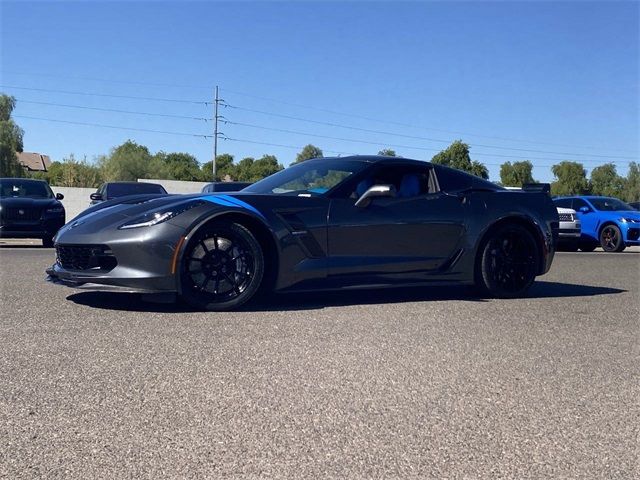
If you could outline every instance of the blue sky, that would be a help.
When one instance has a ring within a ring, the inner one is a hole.
[[[219,153],[229,152],[237,158],[275,154],[285,166],[295,158],[296,148],[312,142],[330,155],[335,152],[369,154],[388,146],[406,157],[428,159],[458,137],[471,145],[472,158],[488,165],[492,179],[497,181],[500,162],[528,159],[534,164],[534,178],[551,181],[550,165],[566,159],[583,161],[586,169],[613,160],[624,175],[629,161],[639,158],[639,4],[635,2],[239,2],[5,2],[1,4],[2,51],[0,89],[17,97],[16,120],[25,130],[25,149],[49,154],[56,161],[72,153],[90,160],[130,138],[153,151],[186,151],[202,162],[212,159],[212,140],[208,138],[77,125],[26,117],[200,135],[212,135],[211,121],[102,111],[108,109],[202,118],[211,117],[213,88],[217,84],[228,106],[220,111],[232,123],[219,128],[230,139],[219,141]],[[47,92],[28,88],[200,102],[188,103]]]

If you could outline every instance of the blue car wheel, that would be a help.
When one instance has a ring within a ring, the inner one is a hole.
[[[605,252],[622,252],[625,248],[625,244],[620,228],[616,225],[610,224],[601,229],[600,236],[600,243]]]

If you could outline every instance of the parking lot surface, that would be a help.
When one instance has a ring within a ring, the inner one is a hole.
[[[143,303],[137,295],[83,292],[44,283],[44,269],[54,261],[54,251],[23,242],[0,244],[0,477],[7,478],[425,478],[638,478],[639,388],[640,249],[629,249],[622,254],[558,253],[550,273],[538,279],[527,299],[493,300],[471,296],[465,287],[278,296],[234,313],[198,313],[179,305]]]

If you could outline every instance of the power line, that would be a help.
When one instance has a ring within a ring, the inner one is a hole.
[[[208,105],[212,102],[202,101],[196,101],[177,99],[152,97],[130,96],[124,95],[106,94],[91,92],[86,92],[68,91],[47,89],[4,85],[0,85],[0,88],[6,88],[30,91],[36,91],[52,93],[57,93],[73,95],[94,96],[100,97],[117,98],[142,100],[179,103],[204,105]]]
[[[412,139],[415,139],[440,143],[449,144],[451,140],[436,139],[427,137],[403,134],[392,132],[369,129],[340,124],[329,122],[318,121],[299,117],[258,110],[228,104],[224,104],[229,108],[272,116],[328,126],[348,129],[358,131],[395,136]],[[475,144],[473,145],[487,148],[491,148],[529,152],[547,153],[561,155],[584,156],[610,158],[618,158],[632,160],[632,157],[626,157],[607,155],[588,154],[564,152],[555,152],[549,151],[524,149],[489,145]]]
[[[256,141],[245,139],[233,138],[225,136],[222,136],[222,140],[236,142],[241,142],[245,143],[261,145],[279,147],[293,149],[297,150],[301,150],[305,147],[265,142]],[[355,155],[354,153],[324,149],[322,150],[324,151],[341,155]]]
[[[44,77],[81,80],[98,81],[108,83],[115,83],[136,85],[161,87],[182,88],[205,89],[211,89],[211,86],[182,85],[178,84],[160,83],[145,82],[126,80],[108,79],[95,77],[75,76],[46,73],[32,73],[22,72],[2,71],[0,73],[14,75],[23,76]]]
[[[191,133],[155,130],[130,127],[125,127],[110,125],[71,121],[38,117],[19,115],[15,115],[12,117],[27,119],[52,122],[69,124],[95,127],[116,129],[130,131],[137,131],[153,133],[165,134],[183,136],[187,136],[207,139],[212,137],[212,135],[207,135]]]
[[[22,103],[34,104],[52,106],[100,111],[120,113],[129,114],[151,116],[164,117],[182,119],[189,119],[203,121],[209,121],[214,120],[210,118],[186,116],[182,115],[167,114],[135,111],[124,110],[93,107],[77,105],[63,104],[26,100],[17,98],[16,100]]]
[[[416,146],[389,143],[387,142],[376,142],[358,139],[354,139],[342,137],[337,137],[293,130],[276,128],[277,127],[269,127],[241,122],[236,122],[228,120],[221,120],[225,124],[242,126],[246,127],[291,134],[307,136],[347,142],[374,145],[381,147],[390,147],[417,150],[431,152],[436,152],[436,149]],[[474,155],[497,157],[515,159],[524,159],[520,156],[499,154],[484,152],[475,152]],[[567,159],[544,157],[534,157],[526,155],[526,159],[537,160],[544,160],[561,161]],[[598,160],[575,160],[582,162],[602,162]],[[612,163],[628,163],[620,161],[612,161]]]
[[[275,99],[241,92],[224,88],[223,90],[229,93],[242,96],[300,108],[314,110],[337,115],[381,123],[423,130],[428,130],[457,135],[467,136],[523,143],[544,145],[565,147],[587,149],[595,149],[602,150],[604,147],[546,142],[506,137],[485,135],[465,132],[448,130],[422,126],[418,125],[378,118],[343,112],[307,105]],[[625,152],[629,152],[631,150],[605,147],[610,150]]]
[[[397,133],[393,132],[369,129],[340,124],[329,122],[318,121],[304,118],[252,109],[226,104],[229,108],[283,118],[328,126],[353,130],[371,133],[387,135],[433,142],[445,144],[450,144],[451,140],[438,139],[427,137]],[[590,154],[567,152],[560,152],[541,150],[479,144],[473,144],[477,147],[490,148],[502,150],[538,153],[545,153],[557,155],[563,155],[580,156],[604,158],[615,158],[628,160],[632,160],[635,158],[622,156],[608,155]]]

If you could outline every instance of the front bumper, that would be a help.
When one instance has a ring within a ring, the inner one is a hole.
[[[172,271],[172,262],[175,250],[184,230],[168,223],[151,227],[127,230],[106,227],[98,230],[90,225],[66,226],[59,232],[55,239],[56,252],[58,256],[56,263],[46,270],[47,280],[56,284],[89,290],[111,290],[148,293],[156,293],[161,292],[174,293],[178,290],[176,276]],[[98,257],[98,253],[89,253],[91,260],[82,262],[68,257],[70,251],[74,250],[105,251],[114,260],[110,262],[92,261]]]
[[[621,228],[623,237],[627,246],[640,245],[640,225],[636,223],[634,224],[623,224]]]
[[[561,240],[578,240],[581,235],[581,223],[578,219],[573,221],[563,221],[559,222],[558,239]]]
[[[3,219],[0,225],[0,238],[48,238],[53,237],[58,230],[64,225],[64,217],[53,217],[35,221],[12,221]]]
[[[174,291],[168,290],[157,290],[143,285],[136,287],[132,286],[120,285],[118,279],[100,278],[76,275],[70,272],[62,271],[58,265],[55,264],[46,269],[46,281],[55,284],[83,290],[97,291],[116,292],[141,293],[175,293]]]

